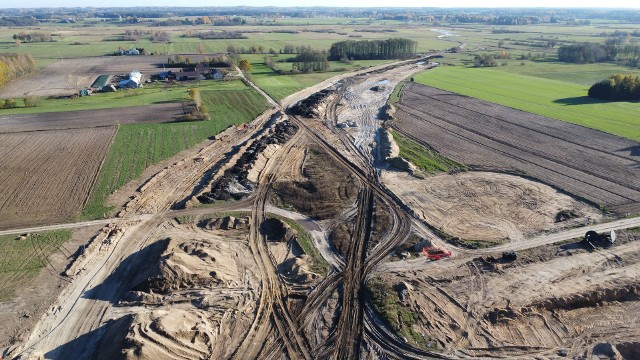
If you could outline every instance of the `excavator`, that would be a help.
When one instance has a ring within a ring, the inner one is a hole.
[[[613,245],[616,239],[616,234],[613,230],[608,234],[600,234],[595,231],[591,230],[586,233],[582,241],[583,244],[591,250],[595,250],[599,247],[607,248]]]

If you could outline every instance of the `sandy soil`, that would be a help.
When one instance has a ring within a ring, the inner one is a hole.
[[[637,314],[640,307],[637,279],[640,272],[640,242],[632,241],[609,249],[590,252],[579,246],[568,245],[552,246],[522,252],[516,262],[493,265],[478,258],[461,261],[440,262],[431,267],[408,274],[404,272],[393,273],[382,277],[394,284],[404,280],[410,287],[404,304],[419,316],[415,330],[429,335],[444,352],[476,356],[503,356],[521,358],[548,358],[566,352],[572,357],[589,356],[598,352],[597,344],[608,343],[615,345],[630,343],[637,351],[640,319]],[[627,240],[637,240],[638,234],[621,236]]]
[[[131,278],[140,269],[139,262],[156,252],[157,240],[169,235],[167,224],[159,226],[164,216],[155,217],[152,215],[138,216],[145,213],[155,213],[168,210],[170,205],[191,193],[202,177],[212,165],[224,158],[238,139],[234,128],[222,134],[214,141],[208,141],[203,148],[186,151],[180,154],[180,159],[175,158],[163,169],[148,172],[149,179],[140,187],[133,187],[123,199],[127,199],[129,205],[124,207],[134,214],[122,213],[125,219],[114,219],[121,231],[117,241],[103,244],[99,247],[99,251],[94,251],[87,255],[85,261],[86,266],[74,277],[55,302],[55,311],[48,312],[41,318],[28,338],[20,338],[19,348],[12,350],[16,354],[49,354],[48,357],[78,358],[95,350],[98,342],[107,330],[105,312],[123,296],[123,291],[128,291]],[[263,116],[257,119],[254,125],[259,126],[267,119]],[[239,136],[245,139],[253,135],[253,131],[249,131]],[[206,212],[206,209],[195,209],[195,213]],[[88,289],[92,289],[91,297],[84,293]],[[246,255],[246,251],[237,253]]]
[[[445,174],[421,179],[403,172],[383,171],[382,179],[384,183],[422,218],[437,228],[452,236],[468,240],[499,241],[519,241],[542,231],[552,231],[587,222],[598,220],[602,217],[598,211],[563,194],[546,185],[520,177],[501,173],[479,172],[469,172],[452,175]],[[555,223],[555,216],[562,210],[575,210],[578,217],[569,221]]]
[[[425,66],[413,64],[409,64],[387,71],[378,73],[374,72],[355,78],[355,83],[347,88],[337,110],[338,122],[354,122],[357,127],[346,127],[345,131],[350,135],[354,144],[361,153],[372,159],[379,157],[373,152],[379,140],[378,131],[383,123],[378,118],[378,113],[389,97],[398,83],[412,74],[425,68]]]
[[[112,350],[112,343],[123,343],[122,355],[115,358],[134,359],[159,359],[208,358],[212,353],[227,359],[241,340],[251,323],[259,292],[260,283],[257,265],[243,254],[249,253],[247,241],[248,229],[201,229],[191,225],[182,225],[168,229],[165,233],[171,237],[159,258],[148,258],[143,270],[133,282],[132,291],[124,297],[124,301],[107,313],[107,317],[122,321],[125,316],[132,316],[126,329],[111,328],[103,339],[101,347]],[[98,358],[111,359],[112,352],[98,351]]]
[[[134,181],[112,199],[127,203],[119,214],[117,236],[102,241],[87,254],[82,267],[59,297],[51,312],[44,315],[31,334],[13,353],[54,358],[90,358],[97,354],[103,359],[284,358],[325,358],[357,353],[357,338],[377,345],[360,353],[370,357],[415,358],[416,351],[402,343],[394,349],[373,336],[370,325],[375,316],[364,312],[362,285],[374,266],[406,238],[413,227],[404,217],[394,213],[387,228],[381,227],[384,217],[373,205],[382,194],[371,196],[371,188],[377,187],[373,174],[365,189],[356,195],[360,180],[350,166],[337,164],[339,157],[329,157],[329,148],[303,150],[314,135],[301,129],[291,140],[274,151],[272,158],[258,158],[252,177],[259,181],[256,191],[245,200],[215,203],[213,208],[195,206],[174,212],[169,209],[200,192],[253,138],[257,138],[269,115],[263,115],[244,132],[231,128],[197,150],[189,150],[149,172],[146,182]],[[487,346],[498,347],[492,354],[516,357],[542,349],[544,358],[560,347],[551,335],[580,325],[577,320],[553,320],[576,296],[598,287],[605,287],[606,301],[617,301],[623,306],[636,306],[623,295],[638,275],[638,252],[624,243],[608,252],[560,251],[549,256],[521,255],[516,267],[486,268],[468,252],[449,260],[435,263],[425,270],[393,268],[381,276],[387,281],[411,283],[407,305],[420,317],[417,330],[431,335],[448,353],[483,355]],[[322,212],[328,219],[316,222],[297,214],[297,218],[313,229],[315,243],[325,243],[328,228],[351,213],[357,214],[357,232],[345,262],[330,260],[339,268],[315,284],[306,260],[286,237],[273,239],[261,232],[270,188],[288,183],[297,193],[286,191],[287,201]],[[524,196],[522,220],[546,207],[528,208],[530,197],[557,196],[544,189],[523,189],[509,182],[495,190],[501,196]],[[520,282],[524,292],[513,297],[524,326],[493,330],[504,322],[502,311],[510,311],[503,301],[519,290]],[[214,211],[235,211],[252,208],[248,221],[201,221]],[[576,354],[586,348],[575,339],[589,343],[592,332],[581,332],[560,344]],[[636,322],[631,322],[632,329],[616,337],[616,347],[637,336]],[[345,139],[320,121],[310,120],[314,132],[322,128],[341,142]],[[538,274],[547,272],[546,263],[558,268],[541,277],[550,290],[536,287]],[[379,244],[368,253],[370,225]],[[486,206],[514,206],[509,202],[499,204],[487,193]],[[622,326],[617,320],[607,322],[598,332]],[[555,312],[546,311],[548,299],[558,305]],[[471,182],[479,195],[486,185]],[[339,149],[353,149],[355,144],[344,144]],[[589,280],[602,274],[592,288]],[[532,317],[524,308],[540,313]]]
[[[81,210],[92,186],[100,165],[115,133],[115,127],[103,127],[101,128],[38,132],[0,134],[0,181],[3,185],[0,191],[0,229],[23,227],[29,225],[49,224],[66,221],[77,215]]]

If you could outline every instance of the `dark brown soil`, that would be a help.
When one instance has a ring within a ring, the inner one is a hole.
[[[332,231],[329,236],[331,242],[341,256],[346,256],[349,246],[353,231],[352,226],[342,223],[335,227]]]
[[[634,213],[640,211],[640,160],[633,150],[640,148],[640,143],[598,131],[544,117],[414,83],[405,86],[393,126],[402,133],[434,149],[443,155],[474,169],[502,171],[529,176],[584,199],[618,213]]]
[[[154,123],[175,121],[177,117],[183,115],[182,103],[164,103],[142,106],[104,109],[98,110],[86,110],[62,112],[36,114],[10,115],[0,117],[0,133],[9,133],[18,132],[84,128],[110,126],[118,124]]]
[[[284,207],[291,206],[299,212],[318,220],[334,218],[340,214],[354,201],[360,186],[355,177],[344,170],[327,154],[316,148],[311,148],[302,173],[306,179],[302,181],[285,181],[274,184],[272,200],[275,204]]]
[[[369,250],[376,246],[386,236],[389,231],[392,224],[392,218],[386,205],[377,199],[374,202],[374,206],[373,223],[371,237],[369,244]]]

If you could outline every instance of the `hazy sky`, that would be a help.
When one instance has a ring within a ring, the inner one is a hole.
[[[401,7],[592,7],[625,8],[640,8],[640,0],[635,0],[525,0],[450,0],[440,1],[398,0],[392,1],[382,0],[279,0],[272,2],[253,0],[232,0],[218,1],[184,0],[177,1],[173,0],[54,0],[34,0],[19,2],[12,0],[0,0],[0,8],[21,7],[69,7],[84,6],[107,7],[156,6],[233,6],[237,5],[260,6],[294,6],[379,7],[386,7],[390,6]]]

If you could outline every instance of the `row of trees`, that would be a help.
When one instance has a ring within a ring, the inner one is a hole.
[[[13,40],[24,42],[49,42],[53,41],[51,33],[39,32],[35,32],[27,33],[23,31],[19,33],[12,36]]]
[[[620,101],[621,100],[640,100],[640,79],[638,76],[630,75],[614,75],[607,79],[601,81],[595,84],[589,89],[588,94],[591,97],[606,100]]]
[[[203,39],[247,39],[248,37],[242,33],[238,31],[226,31],[222,31],[194,32],[189,31],[183,36],[188,37],[197,37]]]
[[[10,17],[4,16],[0,18],[0,26],[33,26],[38,25],[38,21],[36,18],[30,17]]]
[[[30,54],[2,54],[0,57],[0,86],[4,85],[13,80],[30,73],[36,70],[35,62],[34,61]]]
[[[385,40],[365,40],[357,41],[351,40],[338,42],[331,45],[329,52],[329,60],[338,60],[347,58],[356,60],[383,59],[409,58],[415,55],[417,50],[417,42],[412,40],[401,38],[396,38]]]
[[[164,31],[156,31],[151,35],[150,40],[155,43],[166,43],[170,42],[170,36],[168,32]]]
[[[208,57],[204,57],[201,61],[193,61],[190,56],[175,55],[167,59],[167,65],[173,67],[192,67],[198,64],[206,65],[212,67],[227,67],[231,66],[232,61],[224,55]]]
[[[559,61],[573,63],[594,63],[614,60],[617,54],[617,47],[613,45],[588,43],[583,43],[579,44],[567,45],[558,48],[558,57]]]
[[[327,52],[323,50],[316,50],[308,47],[301,50],[297,56],[288,60],[293,63],[292,65],[292,72],[325,72],[329,70],[329,63],[327,57]]]

